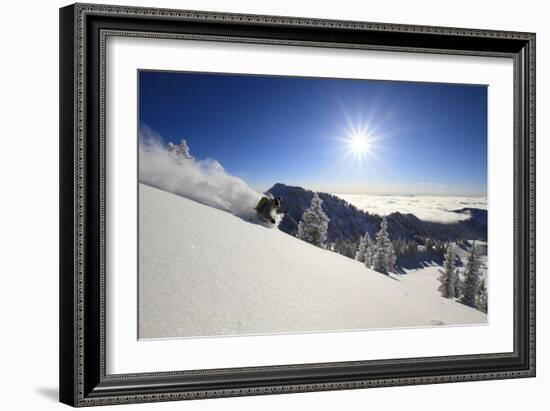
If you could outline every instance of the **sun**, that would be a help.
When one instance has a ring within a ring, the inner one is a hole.
[[[354,134],[350,136],[348,144],[349,144],[349,148],[354,155],[361,157],[369,153],[371,146],[368,135],[361,133],[357,134]]]
[[[367,122],[359,122],[353,123],[349,120],[346,126],[342,128],[341,134],[334,138],[337,147],[341,154],[340,160],[345,163],[361,168],[372,160],[381,161],[378,154],[384,135],[380,133],[379,127],[373,126]]]
[[[352,130],[346,134],[344,139],[345,157],[353,159],[357,164],[361,165],[367,156],[373,155],[374,140],[370,134],[365,130]]]

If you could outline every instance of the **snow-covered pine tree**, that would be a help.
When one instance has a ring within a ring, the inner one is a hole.
[[[455,281],[454,285],[455,293],[456,298],[461,298],[461,297],[463,293],[464,285],[461,279],[460,275],[460,271],[458,267],[457,267],[455,271]]]
[[[481,263],[475,242],[473,242],[466,264],[464,274],[464,282],[461,300],[464,304],[472,307],[476,307],[476,300],[480,279],[480,267]]]
[[[339,254],[346,256],[346,257],[354,259],[357,251],[357,244],[355,241],[349,240],[344,240],[340,242],[340,247]]]
[[[171,142],[168,143],[168,151],[174,155],[176,159],[181,160],[189,160],[194,161],[194,157],[190,154],[190,150],[185,139],[182,139],[180,143],[181,144],[176,145]]]
[[[405,255],[409,258],[414,257],[418,252],[418,247],[416,242],[412,240],[409,240],[406,244],[406,248]]]
[[[477,293],[476,304],[477,308],[482,311],[486,313],[487,313],[488,309],[488,299],[487,290],[485,282],[485,279],[482,278],[479,285]]]
[[[453,246],[449,244],[446,250],[445,257],[443,265],[443,270],[438,270],[440,271],[440,275],[438,279],[441,283],[438,289],[444,298],[454,298],[458,296],[456,287],[457,279],[457,272],[455,262],[455,254],[453,250]]]
[[[323,200],[319,197],[318,193],[314,193],[310,207],[304,211],[302,218],[298,226],[298,238],[299,238],[312,244],[322,248],[326,248],[326,243],[329,219],[327,215],[323,212],[322,207]]]
[[[369,246],[371,245],[372,241],[368,232],[366,232],[364,236],[360,237],[359,244],[356,252],[355,259],[361,262],[366,263],[367,261],[367,253],[369,250]]]
[[[396,240],[392,241],[395,254],[396,258],[396,262],[406,255],[406,244],[405,240],[399,238]]]
[[[439,241],[439,240],[435,242],[435,252],[438,258],[444,258],[446,252],[449,245],[442,241]]]
[[[373,257],[372,266],[374,270],[387,275],[393,269],[392,265],[392,261],[394,257],[393,246],[390,240],[387,225],[386,217],[383,217],[380,228],[376,236],[376,240]]]
[[[434,251],[434,241],[430,238],[426,238],[425,241],[425,246],[426,252],[431,253]]]
[[[366,250],[365,255],[365,264],[367,268],[371,268],[373,265],[374,256],[375,248],[375,241],[370,238],[370,236],[369,236]]]
[[[395,270],[397,259],[397,255],[395,251],[395,249],[392,242],[390,240],[389,255],[389,262],[388,260],[389,265],[388,267],[390,272],[396,271]]]

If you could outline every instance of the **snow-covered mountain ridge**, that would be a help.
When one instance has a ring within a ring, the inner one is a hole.
[[[425,238],[444,241],[467,240],[465,239],[487,241],[487,210],[475,208],[464,208],[452,211],[458,214],[467,214],[469,218],[449,223],[425,221],[410,213],[393,212],[387,216],[388,226],[391,239],[417,240],[422,245]],[[368,231],[371,236],[375,235],[379,228],[382,217],[362,210],[335,195],[320,192],[319,195],[323,201],[323,209],[330,220],[328,232],[328,242],[332,243],[350,240],[355,241]],[[268,190],[275,196],[282,198],[285,211],[288,215],[278,227],[283,231],[290,234],[295,234],[297,226],[294,222],[300,220],[304,211],[309,205],[313,196],[313,191],[298,187],[278,183]]]

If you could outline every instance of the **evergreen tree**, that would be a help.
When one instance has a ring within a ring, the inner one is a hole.
[[[463,281],[461,280],[459,268],[457,266],[455,273],[455,287],[454,285],[456,298],[461,298],[462,294],[463,294],[464,286]]]
[[[189,160],[194,161],[194,157],[190,154],[190,150],[185,139],[182,139],[180,143],[181,144],[176,145],[171,142],[168,143],[168,151],[174,155],[177,160]]]
[[[486,313],[487,313],[488,309],[488,298],[486,285],[484,279],[481,279],[477,294],[476,303],[477,308],[482,311]]]
[[[392,242],[390,242],[389,253],[388,267],[388,271],[392,272],[395,271],[396,264],[397,260],[397,256]]]
[[[399,239],[392,241],[395,254],[395,263],[399,262],[406,254],[406,244],[404,240],[400,238]]]
[[[321,199],[317,193],[314,193],[310,207],[304,211],[302,218],[298,226],[298,238],[322,248],[326,247],[327,234],[329,219],[327,215],[323,212],[322,207],[323,200]]]
[[[414,257],[418,253],[418,249],[417,244],[415,241],[411,240],[407,242],[406,249],[406,256],[409,257]]]
[[[387,275],[393,269],[392,262],[394,263],[394,255],[393,246],[390,240],[387,228],[387,222],[385,217],[383,217],[380,228],[376,236],[376,243],[374,247],[374,251],[372,265],[374,270]]]
[[[361,262],[366,263],[367,261],[367,255],[369,247],[371,244],[372,240],[371,240],[368,232],[366,232],[364,236],[360,237],[359,244],[355,255],[355,259]]]
[[[374,256],[375,248],[375,242],[369,236],[365,255],[365,264],[367,268],[371,268],[373,265]]]
[[[354,259],[356,255],[357,249],[357,243],[351,240],[344,240],[340,242],[340,245],[338,253],[352,259]]]
[[[449,245],[447,242],[447,244],[442,241],[436,241],[435,244],[435,252],[438,258],[444,258],[445,255],[447,251],[447,249]]]
[[[457,290],[457,283],[458,275],[455,263],[455,254],[453,248],[451,244],[449,244],[446,249],[445,258],[443,266],[443,270],[440,270],[440,275],[438,279],[441,284],[438,289],[441,293],[442,297],[447,298],[453,298],[458,297]]]
[[[465,304],[472,307],[476,307],[476,301],[480,279],[480,267],[481,263],[475,242],[471,246],[470,254],[468,256],[464,274],[464,286],[461,301]]]
[[[434,243],[432,239],[430,238],[426,238],[425,241],[425,246],[426,252],[431,253],[434,251]]]

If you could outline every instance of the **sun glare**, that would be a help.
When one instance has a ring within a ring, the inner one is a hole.
[[[351,136],[349,143],[351,151],[356,155],[362,156],[368,153],[370,149],[370,145],[369,140],[367,135],[363,134],[356,134]]]
[[[374,138],[369,133],[364,130],[353,130],[347,134],[344,139],[345,157],[354,159],[357,164],[362,165],[363,162],[368,156],[373,155],[374,143]]]
[[[364,121],[360,118],[354,122],[351,120],[350,116],[346,115],[346,123],[341,132],[340,136],[334,138],[338,143],[338,147],[341,153],[341,161],[346,162],[351,165],[361,168],[371,162],[371,160],[380,161],[378,152],[381,148],[381,144],[384,137],[380,132],[379,125],[373,124],[371,120]]]

